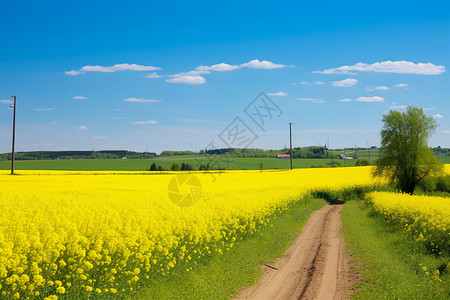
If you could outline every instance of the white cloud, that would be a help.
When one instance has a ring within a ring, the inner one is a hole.
[[[120,120],[124,120],[128,118],[126,117],[114,117],[111,119]]]
[[[33,110],[38,112],[43,111],[51,111],[55,109],[53,108],[34,108]]]
[[[392,109],[405,109],[408,107],[405,105],[393,105],[388,108]]]
[[[150,99],[138,98],[127,98],[121,101],[128,102],[135,102],[146,103],[150,103],[163,102],[160,100]]]
[[[90,139],[95,140],[102,140],[107,139],[107,137],[101,136],[94,136]]]
[[[149,78],[159,78],[163,77],[155,72],[148,74],[144,77]]]
[[[204,77],[200,76],[194,76],[189,75],[185,76],[179,76],[168,79],[166,81],[170,83],[181,83],[194,85],[206,83],[206,79]]]
[[[257,59],[255,59],[245,63],[238,66],[242,68],[245,67],[257,69],[272,69],[283,68],[287,67],[286,65],[273,63],[273,62],[265,60],[261,61]]]
[[[284,92],[283,92],[279,91],[281,92],[269,93],[266,95],[273,96],[287,96],[288,94]]]
[[[76,96],[72,98],[78,100],[83,100],[87,99],[87,97],[81,96]]]
[[[301,81],[303,82],[297,82],[291,83],[294,85],[311,85],[311,83],[306,81]],[[312,82],[313,84],[318,85],[324,85],[325,83],[326,82],[319,81],[316,81]]]
[[[5,104],[13,104],[13,101],[8,99],[3,99],[5,100],[0,100],[0,103]]]
[[[232,65],[224,63],[221,63],[217,64],[209,66],[198,66],[196,69],[196,70],[201,71],[217,71],[221,72],[226,71],[231,71],[239,68],[240,67],[236,65]]]
[[[311,98],[305,97],[307,98],[297,98],[297,100],[310,102],[311,103],[325,103],[325,101],[319,98]]]
[[[158,122],[154,120],[149,120],[147,121],[137,121],[132,124],[137,125],[153,124],[157,124]]]
[[[357,84],[358,82],[358,80],[356,79],[348,78],[343,80],[337,81],[333,81],[332,84],[333,86],[344,87],[351,87]]]
[[[167,82],[172,83],[198,84],[202,84],[206,82],[206,79],[199,75],[209,74],[214,71],[217,72],[225,72],[243,68],[264,69],[272,69],[288,67],[286,65],[273,63],[273,62],[265,60],[261,61],[257,59],[255,59],[245,63],[238,65],[232,65],[225,63],[220,63],[209,66],[200,65],[194,70],[170,75],[171,78],[166,80]]]
[[[424,111],[429,111],[434,110],[437,108],[423,108]]]
[[[345,99],[341,99],[338,101],[343,102],[350,102],[353,100],[349,98],[343,98]]]
[[[101,65],[90,66],[90,65],[82,67],[80,70],[76,71],[74,70],[65,72],[66,76],[67,75],[75,76],[80,74],[84,74],[87,72],[105,72],[109,73],[119,71],[152,71],[159,70],[162,68],[151,66],[146,66],[134,64],[130,64],[125,63],[121,64],[117,64],[112,66],[99,66]]]
[[[437,119],[444,118],[444,116],[440,114],[435,114],[430,116],[434,117],[433,118]]]
[[[386,86],[370,86],[372,87],[367,87],[366,90],[368,91],[383,90],[390,90],[390,88]]]
[[[82,125],[76,128],[79,130],[82,131],[88,130],[88,128],[86,126]]]
[[[445,67],[441,65],[435,65],[431,63],[415,63],[403,60],[404,61],[389,61],[377,62],[372,64],[362,63],[361,62],[350,66],[342,66],[340,67],[327,69],[323,71],[315,71],[312,73],[331,74],[348,74],[353,73],[350,71],[365,71],[376,72],[393,73],[412,74],[433,75],[437,75],[445,72]]]
[[[83,72],[72,70],[71,71],[67,71],[66,70],[65,75],[75,76],[81,74],[83,74]]]
[[[403,88],[409,87],[407,86],[409,85],[405,83],[402,83],[394,85],[394,87]]]
[[[384,102],[384,98],[382,97],[376,96],[372,96],[374,97],[359,97],[355,99],[355,101],[362,102]]]
[[[445,134],[450,134],[450,130],[442,130],[441,132]]]
[[[179,120],[183,122],[196,123],[216,123],[220,122],[216,120],[200,119],[183,119],[185,118]]]

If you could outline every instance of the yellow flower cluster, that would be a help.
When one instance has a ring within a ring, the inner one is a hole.
[[[426,196],[412,196],[407,194],[403,194],[380,192],[373,192],[366,197],[372,205],[375,211],[383,216],[390,222],[401,224],[404,230],[411,233],[415,238],[417,242],[423,243],[429,251],[438,254],[450,251],[450,198]]]
[[[289,171],[227,171],[214,178],[209,173],[193,172],[201,184],[201,198],[191,206],[181,207],[173,204],[168,196],[168,185],[174,174],[123,172],[69,172],[47,171],[19,171],[17,176],[11,176],[0,170],[0,298],[56,299],[61,296],[73,299],[84,298],[106,298],[115,295],[128,295],[143,285],[159,280],[166,276],[189,271],[205,258],[226,252],[237,242],[269,223],[281,211],[310,191],[317,189],[335,190],[356,185],[371,185],[370,168],[308,169]]]

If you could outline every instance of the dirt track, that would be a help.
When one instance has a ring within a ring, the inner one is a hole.
[[[257,300],[268,299],[346,299],[350,294],[350,288],[358,278],[349,278],[349,260],[344,254],[344,242],[340,232],[342,224],[340,218],[341,204],[334,204],[325,207],[313,213],[305,226],[301,234],[286,252],[286,257],[278,259],[275,263],[264,267],[264,273],[257,284],[242,291],[235,299],[253,299]]]

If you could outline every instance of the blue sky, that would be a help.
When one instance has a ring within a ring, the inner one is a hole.
[[[329,140],[332,147],[378,145],[382,115],[393,109],[403,110],[406,105],[422,106],[440,124],[429,145],[450,147],[450,89],[448,69],[450,65],[450,3],[446,1],[379,1],[364,5],[357,1],[294,1],[290,2],[194,1],[1,1],[0,12],[1,39],[0,56],[0,152],[10,152],[12,113],[9,107],[10,95],[17,95],[17,150],[79,150],[122,149],[159,152],[163,150],[201,150],[212,144],[216,147],[237,146],[228,140],[228,133],[237,128],[245,128],[254,138],[248,147],[281,148],[289,144],[288,123],[293,122],[293,146],[322,145]],[[267,117],[261,128],[245,111],[246,106],[258,106],[260,92],[265,92],[280,110]]]

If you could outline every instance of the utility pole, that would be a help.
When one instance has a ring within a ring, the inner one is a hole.
[[[355,141],[355,147],[354,149],[355,155],[354,154],[355,158],[354,156],[355,160],[357,158],[356,147],[356,143]]]
[[[16,107],[16,96],[12,96],[10,97],[14,98],[14,106],[9,106],[14,109],[13,116],[13,128],[12,145],[12,154],[11,171],[11,175],[14,175],[14,171],[15,153],[15,125]]]
[[[292,154],[292,132],[291,128],[292,124],[291,122],[289,123],[290,129],[290,167],[291,171],[293,169]]]
[[[331,166],[333,169],[334,165],[334,154],[332,151],[331,156],[332,163]],[[329,140],[328,142],[328,152],[329,154],[331,147],[330,149]]]
[[[370,160],[370,152],[369,141],[367,141],[368,156],[369,162]]]

